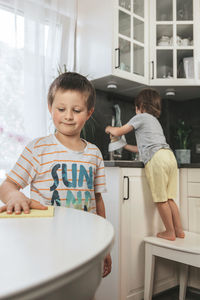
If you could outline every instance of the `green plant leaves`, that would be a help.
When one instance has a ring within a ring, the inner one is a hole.
[[[176,136],[180,149],[188,149],[189,140],[189,136],[192,130],[189,126],[187,126],[183,120],[179,120],[178,123],[178,127],[176,133],[177,135]]]

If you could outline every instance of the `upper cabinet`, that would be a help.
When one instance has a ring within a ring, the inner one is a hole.
[[[150,9],[150,61],[151,65],[150,72],[150,84],[155,85],[190,85],[199,84],[199,64],[200,60],[199,49],[200,35],[199,37],[200,21],[199,0],[153,0]]]
[[[137,89],[147,85],[154,86],[198,86],[200,82],[200,36],[199,32],[200,28],[200,0],[100,0],[78,0],[77,46],[76,61],[76,70],[84,75],[86,75],[92,80],[97,88],[105,90],[109,87],[114,87],[116,83],[119,91],[127,91]]]
[[[89,76],[90,79],[94,80],[96,85],[100,84],[105,85],[115,83],[123,88],[127,88],[129,80],[132,86],[135,84],[132,82],[147,84],[149,79],[148,62],[148,12],[147,5],[148,1],[144,0],[85,0],[84,1],[78,0],[78,15],[77,38],[77,71]],[[118,78],[122,79],[119,83]],[[122,81],[124,79],[128,81]]]
[[[115,59],[115,63],[113,66],[113,74],[121,74],[125,78],[133,79],[140,82],[148,82],[148,64],[144,64],[146,63],[148,58],[147,43],[148,36],[147,35],[147,15],[146,8],[144,0],[137,0],[133,1],[129,0],[118,0],[117,6],[115,8],[116,14],[114,18],[115,25],[114,43],[115,51],[114,55]]]

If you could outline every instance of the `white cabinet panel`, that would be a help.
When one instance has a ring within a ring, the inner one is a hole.
[[[156,234],[159,231],[164,230],[162,222],[154,203],[153,203],[150,190],[144,174],[144,169],[135,169],[127,168],[122,171],[125,177],[124,190],[124,195],[126,199],[128,194],[129,196],[128,200],[123,200],[121,208],[121,300],[139,300],[143,299],[144,279],[144,244],[143,240],[145,236]],[[160,259],[156,265],[154,294],[170,288],[177,284],[175,263]],[[129,192],[127,192],[128,185],[127,184],[127,176],[129,179]]]
[[[193,232],[200,233],[200,223],[199,219],[200,213],[200,198],[193,198],[189,197],[188,199],[189,203],[189,222],[189,231]]]
[[[131,95],[136,93],[138,87],[142,88],[147,85],[154,86],[198,86],[200,82],[200,37],[199,33],[200,23],[200,0],[133,0],[78,0],[76,64],[76,71],[88,76],[93,82],[96,88],[101,90],[108,91],[108,84],[116,84],[120,94],[130,95],[129,90],[131,90]]]
[[[188,169],[188,182],[199,182],[200,184],[200,170],[198,169]]]
[[[77,46],[77,61],[76,65],[77,71],[84,75],[88,75],[88,78],[92,80],[97,88],[106,89],[108,83],[114,81],[118,84],[118,89],[124,89],[133,86],[133,81],[137,83],[148,84],[148,69],[149,65],[148,60],[148,0],[108,0],[78,0]],[[126,78],[126,83],[122,80]]]
[[[97,291],[95,296],[95,300],[123,300],[120,297],[120,267],[119,263],[120,251],[120,229],[121,223],[120,210],[122,195],[122,187],[121,172],[121,168],[113,167],[115,168],[105,168],[106,176],[107,192],[102,194],[103,199],[105,204],[106,214],[106,218],[113,224],[115,232],[115,239],[113,248],[111,252],[112,264],[112,271],[110,275],[105,278],[103,278]]]
[[[190,197],[188,198],[189,204],[189,231],[195,232],[200,234],[200,223],[199,219],[200,213],[200,198],[190,198]],[[199,289],[200,285],[200,269],[192,267],[191,269],[190,267],[189,285],[195,288]],[[200,183],[199,184],[200,186]]]
[[[166,85],[170,86],[177,85],[189,85],[193,84],[195,85],[199,84],[200,79],[199,74],[199,67],[200,59],[198,51],[200,41],[198,32],[200,24],[199,22],[200,17],[199,0],[169,0],[163,1],[157,0],[153,0],[150,9],[150,29],[151,27],[150,36],[150,59],[152,66],[150,80],[150,84],[159,85]]]
[[[193,232],[200,233],[200,218],[199,220],[200,212],[200,169],[180,169],[180,200],[181,216],[183,221],[184,229]],[[189,278],[188,285],[195,288],[199,289],[200,285],[200,271],[198,268],[190,267]]]
[[[189,182],[188,185],[188,196],[191,197],[200,197],[200,183],[195,183]]]
[[[152,200],[151,195],[144,172],[143,168],[122,168],[115,167],[106,169],[107,193],[103,194],[103,198],[105,203],[107,218],[113,224],[115,231],[115,243],[111,253],[113,262],[112,273],[102,281],[99,288],[96,293],[95,300],[142,300],[144,292],[144,244],[143,240],[145,236],[155,234],[159,231],[164,229],[160,217]],[[154,294],[170,288],[177,285],[177,275],[176,264],[160,258],[156,264],[155,281]],[[129,180],[129,191],[128,188],[128,178]],[[124,201],[124,197],[129,199]],[[126,176],[125,181],[123,176]]]

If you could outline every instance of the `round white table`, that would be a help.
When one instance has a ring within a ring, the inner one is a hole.
[[[114,238],[113,226],[105,219],[96,215],[86,212],[68,208],[56,207],[54,217],[44,218],[12,218],[0,219],[0,299],[15,300],[35,299],[47,300],[91,300],[101,280],[103,260],[105,256],[111,249]]]

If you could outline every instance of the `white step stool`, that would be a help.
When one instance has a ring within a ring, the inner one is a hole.
[[[185,300],[186,290],[187,286],[188,272],[188,266],[200,267],[200,234],[185,231],[185,239],[178,238],[174,241],[169,241],[161,238],[153,237],[148,237],[144,238],[145,244],[145,272],[144,295],[144,300],[152,300],[153,284],[154,276],[155,256],[164,258],[181,263],[180,268],[180,279],[179,300]]]

